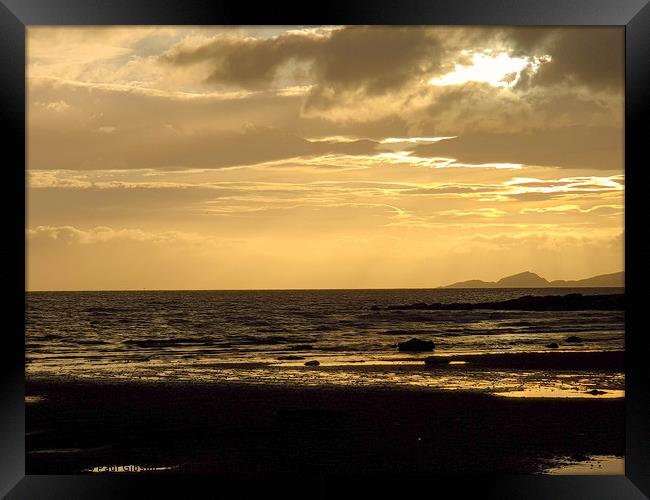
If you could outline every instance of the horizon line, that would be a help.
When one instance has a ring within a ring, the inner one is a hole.
[[[337,290],[422,290],[445,289],[527,289],[550,288],[625,288],[625,285],[621,286],[597,286],[541,287],[452,287],[452,285],[469,281],[482,281],[485,283],[493,283],[496,285],[498,281],[486,281],[478,279],[473,279],[454,282],[449,284],[427,287],[349,287],[345,288],[339,287],[333,287],[311,288],[307,287],[285,288],[175,288],[134,288],[112,289],[36,289],[32,290],[26,289],[24,293],[37,292],[114,292],[129,291],[133,292],[138,291],[175,291],[179,292],[184,291],[300,291]],[[557,281],[571,282],[569,281],[580,281],[597,277],[620,273],[625,273],[625,268],[623,270],[589,276],[588,278],[549,280],[543,277],[550,284]],[[505,277],[514,276],[525,273],[532,273],[542,278],[540,275],[531,271],[523,271]]]
[[[406,290],[435,290],[439,289],[456,290],[477,290],[532,289],[586,289],[609,288],[625,288],[625,286],[595,286],[555,287],[551,286],[545,287],[468,287],[464,288],[458,287],[454,288],[447,286],[427,287],[388,287],[366,288],[254,288],[194,289],[155,289],[143,288],[135,289],[131,288],[119,289],[70,289],[48,290],[44,289],[40,290],[25,290],[25,293],[74,293],[97,292],[253,292],[276,291],[365,291]]]

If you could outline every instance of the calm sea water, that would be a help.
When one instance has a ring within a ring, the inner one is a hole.
[[[561,342],[569,335],[578,335],[584,339],[583,344],[562,344],[562,350],[618,350],[624,348],[624,313],[620,311],[392,311],[372,310],[372,306],[426,302],[478,302],[504,300],[525,295],[562,295],[575,292],[586,294],[621,293],[621,289],[547,289],[485,289],[262,291],[33,292],[27,293],[26,342],[28,376],[121,377],[148,379],[208,379],[269,381],[282,382],[293,377],[298,383],[323,382],[364,383],[394,381],[395,369],[372,369],[367,367],[401,366],[410,362],[396,347],[396,343],[414,337],[433,340],[438,354],[541,351],[548,342]],[[403,370],[398,380],[416,384],[422,374]],[[319,359],[323,369],[308,371],[303,366],[304,360]],[[304,359],[280,359],[289,356]]]

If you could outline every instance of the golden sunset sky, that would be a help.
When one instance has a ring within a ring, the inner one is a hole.
[[[28,149],[27,278],[29,290],[342,288],[434,287],[468,279],[495,280],[527,269],[549,279],[574,279],[623,270],[624,208],[623,132],[624,36],[623,28],[319,27],[220,28],[176,27],[28,27]]]

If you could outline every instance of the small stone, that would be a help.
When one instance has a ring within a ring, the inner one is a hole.
[[[583,341],[583,340],[581,337],[577,336],[570,336],[565,339],[565,342],[570,343],[579,343]]]
[[[449,359],[448,357],[436,356],[430,356],[424,359],[425,365],[430,366],[438,365],[447,364],[449,363]]]
[[[413,338],[407,341],[398,343],[398,347],[399,351],[408,351],[412,352],[425,351],[433,351],[435,347],[434,342],[429,340],[425,341]]]

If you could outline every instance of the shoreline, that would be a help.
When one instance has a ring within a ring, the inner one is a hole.
[[[163,360],[149,362],[135,367],[131,364],[107,364],[100,367],[81,367],[55,371],[27,369],[27,381],[34,384],[49,383],[117,385],[124,384],[173,384],[193,386],[218,385],[233,387],[253,386],[295,390],[305,387],[328,389],[358,388],[430,392],[447,391],[465,391],[502,396],[534,398],[624,398],[625,379],[623,367],[624,351],[558,352],[546,352],[453,355],[422,353],[386,359],[364,360],[340,360],[319,356],[315,353],[302,359],[276,363],[212,361],[189,366],[182,363],[171,365]],[[320,360],[320,366],[304,366],[308,359]]]
[[[305,360],[319,358],[324,361],[323,367],[338,368],[355,366],[362,369],[373,367],[377,369],[395,366],[410,367],[416,369],[434,366],[426,363],[427,358],[435,359],[435,364],[455,363],[464,361],[468,367],[496,368],[545,369],[601,370],[624,370],[625,350],[566,350],[526,351],[512,352],[504,350],[486,353],[469,352],[471,353],[436,351],[412,353],[381,353],[385,356],[392,354],[396,357],[388,357],[350,360],[346,359],[328,363],[328,358],[336,357],[336,353],[314,350],[299,352],[295,359],[286,358],[282,360],[281,352],[266,354],[275,359],[267,361],[258,360],[242,361],[214,361],[209,365],[231,368],[293,368],[302,366]],[[88,355],[78,355],[79,359],[89,359]],[[370,355],[376,356],[381,354],[371,350]],[[359,358],[363,357],[364,352],[354,354]],[[97,354],[96,359],[102,359],[105,355]],[[34,361],[28,359],[28,365],[34,365]],[[66,359],[73,357],[68,355]]]

